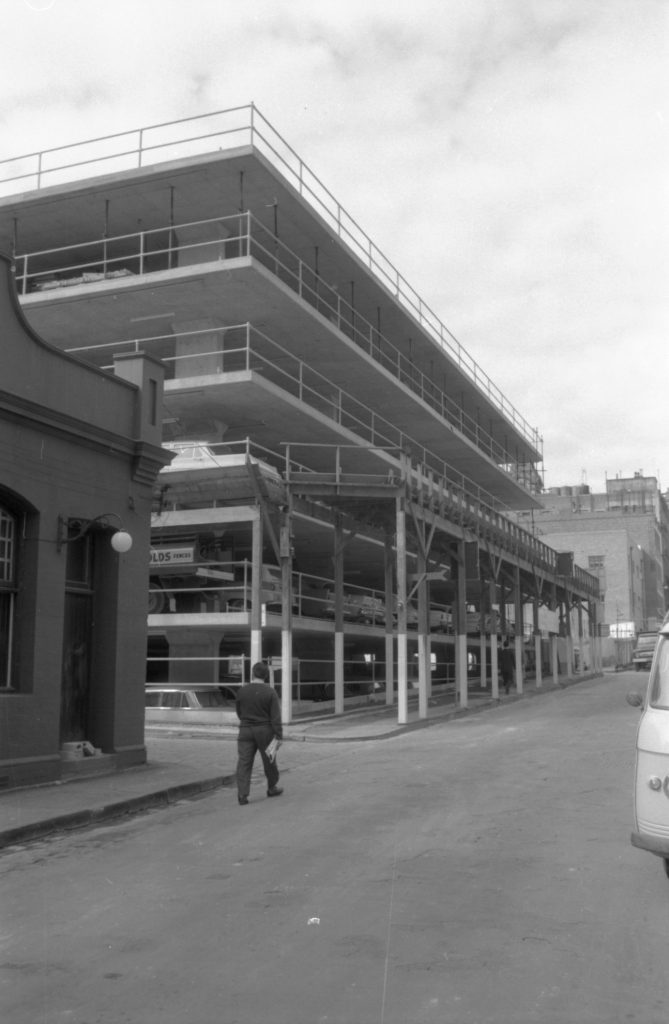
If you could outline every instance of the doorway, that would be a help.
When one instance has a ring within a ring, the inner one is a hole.
[[[72,541],[67,548],[66,586],[65,590],[61,687],[60,744],[91,739],[89,735],[90,690],[93,631],[93,546],[88,536]]]

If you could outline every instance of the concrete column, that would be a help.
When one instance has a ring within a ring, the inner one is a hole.
[[[563,605],[564,610],[564,614],[566,658],[566,676],[571,677],[574,673],[573,644],[571,616],[571,601],[569,592],[567,590],[566,595],[566,600]]]
[[[480,684],[483,689],[487,689],[487,645],[488,641],[487,634],[483,628],[480,635]]]
[[[466,616],[466,574],[464,550],[464,542],[458,542],[457,574],[456,585],[456,627],[455,660],[456,688],[458,704],[465,709],[468,705],[468,674],[467,651]]]
[[[516,565],[515,570],[514,597],[515,607],[515,641],[514,645],[515,663],[515,672],[516,690],[519,695],[523,692],[524,671],[523,670],[523,650],[524,632],[523,609],[521,596],[520,569]]]
[[[539,628],[539,602],[536,597],[533,601],[533,624],[534,640],[535,662],[535,684],[538,689],[542,686],[543,676],[541,636]]]
[[[406,520],[405,495],[399,495],[396,500],[396,551],[397,567],[396,571],[397,583],[397,650],[398,672],[398,724],[406,724],[408,719],[407,662],[408,649],[407,632],[407,582],[406,559]]]
[[[262,615],[261,592],[262,560],[262,521],[259,517],[252,522],[252,552],[251,585],[250,638],[250,656],[251,666],[262,660]]]
[[[219,655],[222,629],[192,628],[175,627],[166,629],[166,637],[169,648],[168,679],[170,683],[219,683]]]
[[[224,369],[242,369],[237,365],[228,367],[224,362],[223,348],[224,344],[224,333],[220,328],[220,322],[217,318],[206,317],[188,321],[184,321],[174,324],[173,331],[175,338],[175,354],[177,358],[174,364],[174,377],[181,379],[221,373]]]
[[[286,725],[292,721],[292,558],[291,525],[290,513],[283,514],[280,532],[280,550],[282,593],[282,617],[281,650],[282,679],[281,702],[282,720]]]
[[[538,689],[543,685],[542,647],[541,634],[535,631],[534,641],[536,673],[535,684]]]
[[[554,635],[551,635],[550,640],[551,662],[553,681],[554,685],[558,686],[559,680],[558,646],[558,637]]]
[[[429,641],[429,621],[427,601],[427,583],[424,577],[426,570],[426,560],[423,547],[420,543],[417,558],[417,572],[422,577],[418,584],[418,635],[417,639],[419,676],[418,680],[419,696],[418,717],[422,719],[427,718],[427,703],[430,668]]]
[[[490,634],[490,653],[491,675],[491,696],[495,699],[499,699],[499,680],[498,657],[497,617],[494,611],[494,606],[496,594],[496,588],[494,580],[489,582],[489,594],[490,618],[491,625]]]
[[[393,584],[393,554],[392,537],[386,535],[384,549],[385,600],[386,606],[385,641],[385,702],[388,706],[394,703],[394,616],[395,598]]]
[[[335,714],[342,714],[344,710],[344,629],[343,606],[344,556],[343,530],[341,517],[337,516],[335,521],[334,542],[335,629],[334,638],[334,652],[335,662],[334,666]]]

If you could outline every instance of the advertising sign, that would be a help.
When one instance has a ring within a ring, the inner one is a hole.
[[[195,550],[193,546],[185,547],[170,547],[152,548],[150,552],[150,562],[151,566],[163,566],[180,564],[193,563],[194,559]]]

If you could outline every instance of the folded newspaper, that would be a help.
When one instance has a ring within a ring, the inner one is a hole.
[[[270,761],[274,761],[275,758],[280,745],[280,742],[277,737],[274,737],[264,752]]]

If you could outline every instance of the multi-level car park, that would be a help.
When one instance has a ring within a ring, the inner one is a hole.
[[[0,200],[0,242],[14,254],[18,290],[28,322],[48,341],[110,370],[127,353],[147,352],[164,366],[164,442],[174,456],[156,491],[148,591],[148,681],[235,687],[247,676],[250,661],[268,660],[289,721],[295,700],[331,698],[338,713],[350,695],[379,691],[406,719],[408,692],[415,685],[422,716],[433,687],[455,684],[463,704],[471,677],[496,680],[497,643],[502,634],[514,637],[520,680],[528,649],[539,671],[555,659],[554,635],[563,633],[573,654],[571,624],[577,616],[579,638],[596,633],[597,580],[514,523],[508,512],[539,504],[541,439],[356,222],[254,106],[248,106],[21,158],[2,167],[6,197]],[[436,239],[425,239],[425,260],[440,259]],[[546,608],[553,614],[553,629],[541,625]]]

